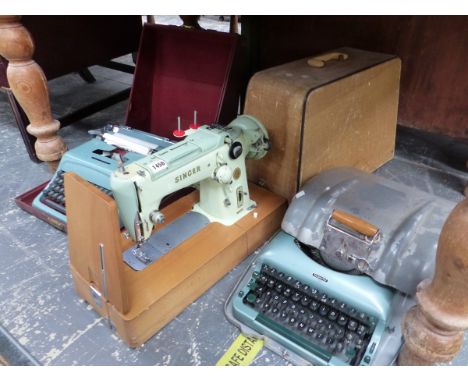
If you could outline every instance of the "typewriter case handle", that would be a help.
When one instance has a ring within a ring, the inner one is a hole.
[[[343,61],[348,59],[349,55],[347,53],[337,52],[328,52],[330,53],[326,53],[312,57],[307,60],[308,65],[316,68],[320,68],[325,67],[327,62],[333,60]]]
[[[332,213],[331,218],[338,222],[367,237],[374,237],[379,233],[379,228],[366,221],[356,216],[341,210],[334,210]]]

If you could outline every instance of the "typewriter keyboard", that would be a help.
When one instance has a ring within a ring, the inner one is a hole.
[[[40,198],[41,202],[51,208],[65,215],[65,204],[64,185],[64,181],[63,177],[65,172],[59,170],[55,175],[51,182],[45,187]],[[112,197],[112,192],[109,190],[94,184],[92,184],[102,191],[108,195]]]
[[[366,314],[316,289],[304,284],[264,263],[260,272],[254,272],[248,285],[249,290],[242,299],[243,303],[250,306],[259,313],[256,320],[263,325],[279,333],[284,337],[311,352],[327,360],[334,356],[339,358],[349,365],[356,365],[360,363],[372,336],[377,321],[375,317]]]

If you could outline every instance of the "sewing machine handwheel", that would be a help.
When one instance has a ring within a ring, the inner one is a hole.
[[[232,160],[239,158],[242,154],[243,150],[242,144],[240,142],[236,141],[231,146],[229,150],[229,155]]]

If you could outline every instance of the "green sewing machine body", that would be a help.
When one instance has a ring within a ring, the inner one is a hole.
[[[261,159],[270,147],[267,131],[261,123],[251,116],[241,115],[225,127],[216,124],[203,126],[178,143],[134,162],[114,172],[111,176],[110,185],[119,208],[120,217],[132,239],[139,243],[149,238],[155,224],[164,223],[164,216],[159,210],[161,200],[166,196],[181,189],[195,185],[200,191],[200,200],[192,209],[204,215],[212,222],[219,222],[226,225],[231,225],[255,208],[255,202],[250,199],[245,164],[245,159]]]

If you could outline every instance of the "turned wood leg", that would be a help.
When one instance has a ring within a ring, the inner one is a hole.
[[[10,87],[15,97],[27,116],[30,122],[27,128],[28,132],[37,138],[35,145],[36,154],[39,159],[45,161],[52,161],[59,160],[67,148],[62,138],[56,134],[61,124],[52,117],[46,78],[41,68],[32,58],[34,51],[34,44],[30,34],[21,23],[19,16],[0,16],[0,54],[8,60],[7,76]]]
[[[450,214],[442,229],[438,244],[435,275],[431,281],[425,280],[419,284],[416,296],[418,304],[407,312],[402,324],[404,343],[398,362],[401,365],[429,365],[448,362],[456,356],[463,346],[464,330],[468,329],[468,199],[464,198]]]
[[[239,28],[238,24],[239,16],[235,15],[231,15],[230,18],[230,25],[229,32],[232,33],[239,33]]]

